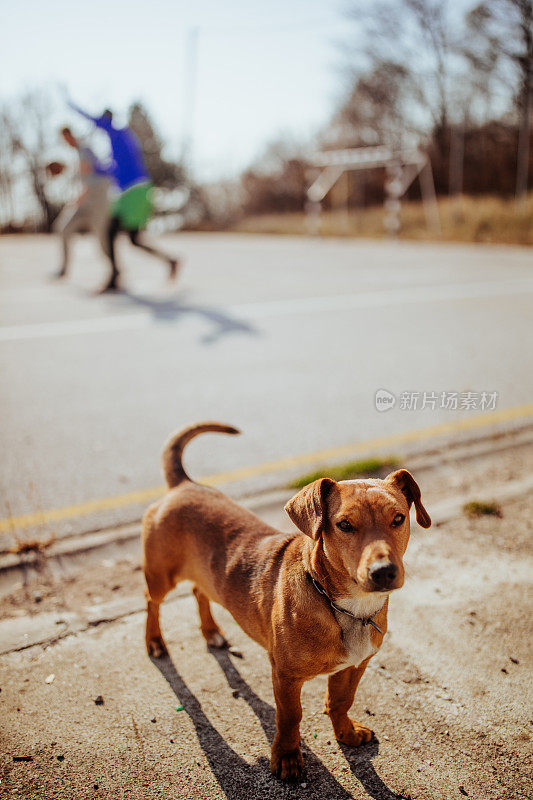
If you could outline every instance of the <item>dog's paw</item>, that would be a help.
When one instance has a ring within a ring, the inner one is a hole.
[[[284,753],[276,753],[272,752],[270,767],[271,772],[282,780],[289,781],[295,781],[301,777],[303,772],[303,760],[300,748]]]
[[[356,747],[370,742],[374,734],[372,730],[347,717],[344,723],[335,729],[335,736],[339,742],[348,746]]]
[[[207,645],[211,647],[222,649],[228,647],[229,643],[225,638],[220,631],[214,631],[209,633],[206,637]]]
[[[159,658],[167,654],[167,649],[161,637],[153,637],[147,644],[147,650],[149,655],[154,658]]]

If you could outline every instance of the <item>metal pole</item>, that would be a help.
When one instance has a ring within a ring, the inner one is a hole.
[[[397,159],[386,164],[386,177],[385,188],[387,196],[384,204],[386,213],[384,220],[384,224],[387,235],[392,238],[396,238],[400,230],[401,224],[400,216],[401,206],[402,185],[403,169],[400,161]]]
[[[449,176],[449,196],[461,195],[463,190],[464,147],[465,141],[465,120],[461,124],[456,126],[452,126],[451,131],[450,153]]]
[[[191,161],[192,157],[192,149],[194,125],[194,116],[196,100],[197,76],[199,27],[194,27],[189,30],[186,49],[184,84],[183,121],[183,125],[182,158],[183,162]]]
[[[350,173],[347,169],[344,174],[344,178],[343,217],[343,225],[345,234],[348,235],[350,231],[350,212],[349,208],[350,188]]]
[[[420,173],[419,177],[421,186],[424,211],[426,218],[426,222],[429,228],[440,234],[441,232],[441,226],[439,213],[432,170],[430,162],[428,158]]]
[[[516,191],[516,199],[517,203],[524,203],[527,193],[528,179],[531,113],[533,86],[526,86],[523,102],[525,103],[525,107],[522,111],[522,118],[520,123],[519,134],[517,160]]]
[[[313,236],[318,236],[321,232],[321,217],[322,207],[320,201],[307,200],[305,207],[305,222],[307,233]]]

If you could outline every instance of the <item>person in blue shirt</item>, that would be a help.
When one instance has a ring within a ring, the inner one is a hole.
[[[168,263],[171,280],[176,277],[179,264],[178,259],[169,256],[144,242],[140,235],[153,213],[152,193],[153,185],[148,174],[139,142],[134,132],[129,127],[119,128],[114,126],[112,112],[106,109],[100,117],[93,117],[73,103],[69,101],[70,107],[101,129],[105,131],[109,138],[114,162],[113,177],[120,191],[119,195],[112,204],[108,234],[108,253],[111,264],[111,273],[108,281],[101,291],[111,291],[119,288],[119,270],[117,266],[115,252],[115,243],[118,233],[122,230],[127,232],[132,243]]]

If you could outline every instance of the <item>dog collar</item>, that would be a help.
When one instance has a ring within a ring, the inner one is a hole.
[[[327,599],[330,605],[334,610],[347,615],[361,622],[362,626],[370,625],[381,634],[384,635],[383,631],[375,621],[374,622],[373,616],[365,618],[358,617],[348,610],[340,607],[331,599],[322,585],[308,573],[309,576],[316,590]]]

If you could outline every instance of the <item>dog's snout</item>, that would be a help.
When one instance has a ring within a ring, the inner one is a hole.
[[[369,577],[378,589],[387,589],[391,587],[395,580],[398,573],[398,567],[389,561],[378,560],[371,564],[369,568]]]

